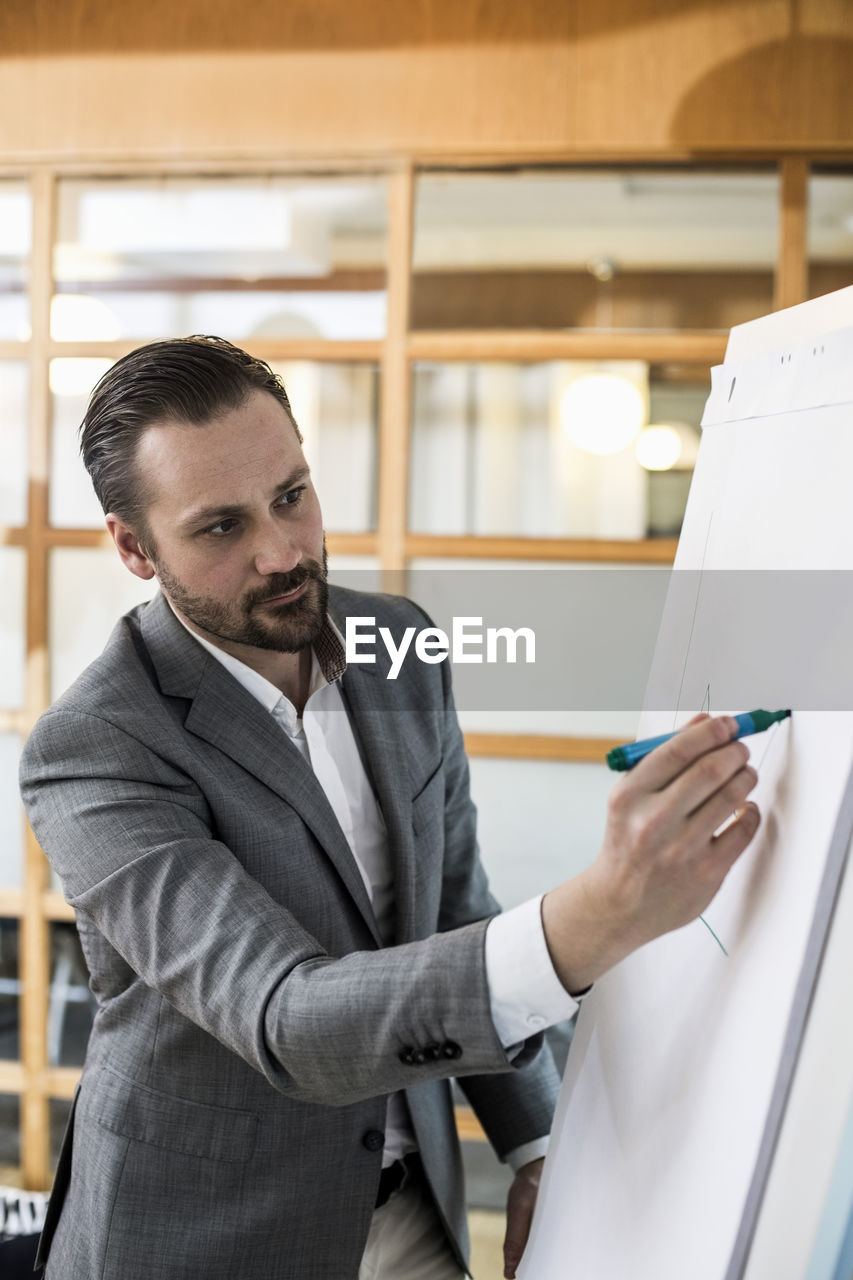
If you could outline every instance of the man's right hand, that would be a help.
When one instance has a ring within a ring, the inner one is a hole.
[[[732,717],[697,717],[670,741],[655,749],[614,785],[609,802],[604,842],[596,860],[585,872],[544,895],[542,917],[547,945],[557,974],[568,992],[582,991],[626,955],[653,938],[687,924],[703,912],[717,892],[731,867],[753,838],[761,821],[758,808],[746,799],[757,783],[757,774],[748,764],[749,750],[733,737],[738,728]],[[737,816],[718,835],[714,835],[733,813]]]

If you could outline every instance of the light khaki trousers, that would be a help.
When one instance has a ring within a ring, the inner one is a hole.
[[[393,1193],[386,1203],[374,1212],[367,1243],[360,1266],[358,1280],[462,1280],[465,1275],[453,1255],[434,1205],[419,1180],[415,1180]]]

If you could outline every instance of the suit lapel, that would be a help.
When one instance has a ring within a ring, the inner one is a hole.
[[[334,865],[376,941],[380,943],[372,907],[351,851],[333,811],[310,766],[261,704],[241,686],[221,664],[194,641],[172,612],[162,595],[157,595],[141,612],[141,631],[164,694],[190,700],[184,728],[230,757],[282,798],[302,818]]]
[[[394,685],[385,680],[380,666],[354,666],[350,665],[342,678],[342,693],[367,773],[373,785],[385,822],[395,879],[396,943],[402,943],[418,937],[414,891],[415,852],[412,828],[412,810],[409,772],[406,768],[405,727],[406,713],[394,705]]]

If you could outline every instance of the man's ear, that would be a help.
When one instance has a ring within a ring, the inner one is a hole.
[[[134,533],[120,517],[114,513],[108,513],[105,518],[107,527],[114,542],[123,563],[133,574],[144,580],[149,580],[156,575],[155,566]]]

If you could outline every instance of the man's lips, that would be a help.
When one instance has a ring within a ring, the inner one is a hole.
[[[275,606],[288,604],[300,598],[305,591],[311,579],[307,578],[298,586],[288,593],[269,598],[260,602],[263,605],[268,605]]]

